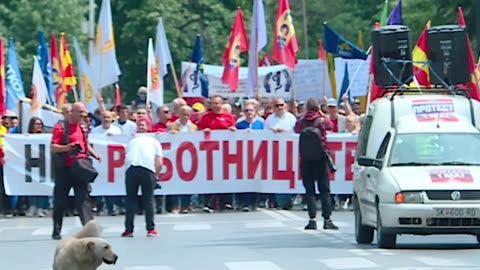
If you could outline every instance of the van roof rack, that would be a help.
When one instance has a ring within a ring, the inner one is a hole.
[[[456,95],[463,96],[467,98],[471,98],[469,92],[472,89],[461,89],[453,85],[447,88],[443,87],[433,86],[433,88],[419,87],[410,87],[406,85],[402,85],[404,86],[383,87],[382,97],[386,96],[390,93],[390,99],[393,100],[395,96],[402,95],[400,96],[407,95],[412,95],[410,94],[416,95],[420,94],[425,95],[445,94],[452,95]]]

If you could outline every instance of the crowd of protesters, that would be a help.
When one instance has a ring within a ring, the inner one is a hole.
[[[136,99],[130,104],[107,109],[101,96],[97,98],[99,109],[84,115],[82,121],[85,131],[94,134],[104,134],[112,136],[123,134],[133,134],[137,132],[136,120],[146,116],[152,123],[149,132],[162,133],[194,132],[212,130],[230,130],[234,132],[243,132],[256,129],[268,129],[276,133],[293,131],[296,121],[305,114],[305,104],[296,100],[285,101],[281,98],[265,98],[230,101],[219,96],[214,96],[208,99],[188,99],[176,98],[171,104],[158,107],[154,109],[146,102],[146,87],[139,87]],[[199,208],[208,213],[218,210],[238,209],[244,211],[250,211],[260,208],[272,208],[291,210],[295,204],[301,204],[306,211],[307,207],[301,195],[281,194],[264,194],[243,193],[239,194],[214,194],[170,195],[166,196],[166,205],[162,205],[161,196],[156,196],[156,212],[161,213],[163,209],[171,213],[187,214],[195,208]],[[6,196],[3,184],[3,148],[0,152],[0,167],[2,178],[0,182],[0,213],[7,217],[18,216],[31,216],[44,217],[53,207],[53,198],[46,196]],[[333,98],[324,98],[321,102],[321,111],[334,123],[331,132],[356,134],[360,129],[362,117],[362,108],[357,100],[349,105],[348,96],[344,95],[339,102]],[[92,210],[99,215],[111,215],[126,214],[125,196],[101,196],[91,198]],[[7,114],[2,119],[0,130],[0,144],[3,145],[3,138],[6,133],[18,133],[18,119],[15,115]],[[29,122],[27,134],[34,134],[47,132],[41,119],[34,117]],[[79,215],[71,197],[64,207],[66,215]],[[67,118],[72,111],[72,105],[66,104],[62,109],[62,114]],[[136,212],[141,215],[144,209],[142,200],[139,200]],[[336,207],[341,206],[336,196]]]

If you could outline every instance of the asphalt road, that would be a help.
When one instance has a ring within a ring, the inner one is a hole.
[[[312,232],[303,230],[306,220],[306,212],[301,211],[263,210],[254,212],[195,213],[184,215],[172,214],[155,216],[159,238],[147,238],[144,226],[144,216],[136,216],[135,238],[120,238],[123,228],[123,216],[95,218],[103,225],[103,238],[110,242],[119,258],[116,266],[102,265],[99,269],[148,270],[288,270],[313,269],[358,269],[421,270],[446,269],[452,270],[469,269],[480,269],[479,248],[476,238],[471,236],[400,236],[397,249],[388,250],[378,249],[375,244],[369,245],[358,245],[354,240],[353,212],[336,211],[333,216],[334,222],[341,227],[339,231],[325,231],[321,229]],[[30,270],[50,269],[56,242],[50,239],[51,229],[51,218],[25,218],[0,219],[0,257],[1,269]],[[64,238],[80,228],[78,217],[66,217],[64,223]]]

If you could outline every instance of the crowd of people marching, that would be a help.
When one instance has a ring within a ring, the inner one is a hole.
[[[267,98],[251,99],[232,102],[219,96],[195,100],[176,98],[171,104],[160,106],[153,111],[146,101],[147,89],[142,86],[138,90],[136,99],[130,104],[108,109],[105,105],[101,96],[97,97],[99,108],[95,111],[84,115],[83,122],[85,131],[94,134],[118,135],[135,133],[137,129],[136,121],[140,117],[147,117],[150,121],[149,131],[157,133],[162,132],[195,132],[201,130],[228,130],[236,131],[252,129],[267,129],[276,132],[293,132],[296,121],[305,113],[305,104],[296,100],[285,101],[281,98]],[[161,213],[164,208],[167,212],[187,214],[197,207],[209,213],[215,210],[237,209],[244,211],[252,211],[259,207],[291,210],[295,204],[301,204],[306,211],[306,205],[301,195],[281,194],[218,194],[168,195],[163,206],[161,196],[156,197],[156,212]],[[2,149],[0,156],[2,178],[0,182],[0,214],[6,217],[21,216],[33,216],[42,217],[48,214],[52,207],[52,197],[44,196],[7,196],[4,189],[3,172],[4,157]],[[349,97],[345,95],[339,100],[324,97],[321,103],[321,112],[333,122],[332,132],[356,134],[361,129],[362,115],[362,108],[359,102],[348,103]],[[125,198],[121,196],[91,197],[93,209],[98,215],[116,215],[125,213]],[[2,119],[0,130],[0,143],[3,148],[3,139],[6,133],[18,133],[18,117],[8,112]],[[26,134],[38,134],[52,131],[45,128],[41,118],[31,117]],[[72,197],[64,215],[77,215]],[[67,116],[71,111],[71,104],[65,104],[62,109],[62,115]],[[342,205],[337,197],[332,199],[337,207]],[[142,213],[142,201],[139,199],[138,214]]]

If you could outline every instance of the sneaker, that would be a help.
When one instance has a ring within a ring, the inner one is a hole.
[[[207,206],[206,205],[203,209],[204,212],[208,213],[212,213],[214,211],[212,209]]]
[[[133,237],[133,232],[131,232],[127,230],[125,230],[121,235],[121,237],[126,237],[130,238]]]
[[[188,214],[189,213],[189,209],[188,208],[184,208],[179,212],[182,214]]]
[[[338,226],[337,226],[333,223],[331,219],[327,219],[329,220],[325,220],[324,223],[323,229],[328,230],[337,230],[339,229]]]
[[[311,219],[305,227],[305,230],[317,230],[317,225],[316,221],[312,220]]]
[[[249,212],[250,211],[249,207],[243,207],[242,210],[244,212]]]
[[[61,240],[62,239],[61,235],[57,233],[53,233],[52,235],[52,239],[55,240]]]
[[[158,234],[156,230],[155,229],[151,229],[147,231],[147,237],[154,237],[158,236]]]

